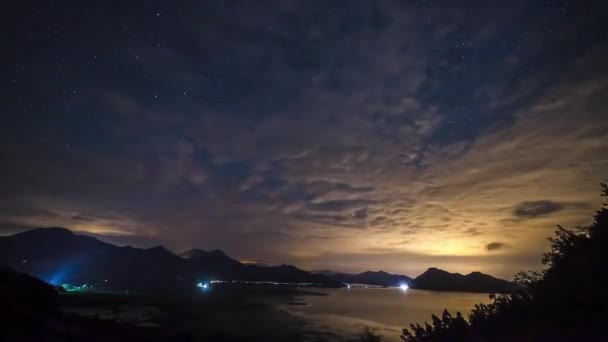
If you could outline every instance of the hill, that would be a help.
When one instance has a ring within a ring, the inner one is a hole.
[[[323,274],[337,281],[348,284],[354,284],[356,283],[361,284],[385,286],[399,286],[404,283],[409,284],[413,279],[404,275],[392,274],[382,271],[368,271],[357,274],[340,273],[327,270],[321,270],[314,273]]]
[[[93,237],[75,234],[68,229],[56,228],[39,228],[0,238],[0,264],[35,276],[52,284],[65,283],[85,284],[115,288],[189,288],[198,282],[204,280],[238,280],[313,283],[320,286],[338,287],[342,285],[325,276],[307,272],[292,266],[262,267],[242,264],[218,250],[209,252],[197,249],[186,252],[179,256],[160,246],[146,249],[128,246],[122,247],[101,241]]]
[[[452,273],[436,268],[430,268],[419,276],[414,279],[411,284],[411,288],[438,291],[453,291],[474,292],[499,293],[510,292],[519,289],[519,286],[511,282],[493,277],[489,275],[478,272],[474,272],[464,275],[457,273]]]

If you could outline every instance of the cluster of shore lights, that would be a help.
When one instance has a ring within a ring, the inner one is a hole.
[[[304,282],[295,283],[293,282],[286,282],[264,281],[256,281],[234,280],[212,280],[208,282],[200,282],[196,284],[196,287],[204,291],[210,289],[212,285],[217,284],[237,284],[260,285],[276,285],[299,286],[305,287],[310,286],[318,286],[323,285],[318,283]]]
[[[260,284],[283,285],[311,286],[320,285],[322,284],[306,282],[302,283],[279,282],[265,281],[253,281],[233,280],[229,281],[219,280],[212,280],[208,282],[199,282],[196,286],[201,289],[205,290],[211,287],[211,285],[216,284],[226,283],[233,284]],[[409,286],[405,283],[401,283],[397,288],[402,292],[406,293],[409,289]],[[351,290],[351,284],[346,284],[347,289]],[[367,286],[364,287],[367,288]]]
[[[63,283],[59,285],[59,286],[68,292],[81,292],[89,290],[91,288],[86,284],[80,285],[80,286],[67,283]]]
[[[285,282],[263,281],[255,281],[235,280],[209,280],[209,285],[224,283],[235,284],[259,284],[282,285],[286,285],[307,286],[318,286],[323,284],[307,282]]]
[[[405,293],[406,292],[409,290],[409,286],[405,283],[401,283],[397,288],[401,291]],[[351,288],[351,284],[347,284],[349,283],[345,284],[348,290],[352,289]],[[366,288],[368,288],[368,286],[363,286]]]

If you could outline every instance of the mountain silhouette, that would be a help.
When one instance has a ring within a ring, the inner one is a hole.
[[[203,276],[213,279],[219,279],[242,280],[237,278],[241,278],[240,275],[244,266],[238,261],[229,257],[222,250],[206,251],[199,249],[193,249],[180,254],[180,257],[184,258],[191,265]]]
[[[438,291],[457,291],[470,292],[499,293],[510,292],[519,288],[519,286],[511,282],[493,277],[489,275],[478,272],[474,272],[464,275],[457,273],[452,273],[436,268],[430,268],[419,276],[414,279],[411,284],[411,288]]]
[[[86,284],[114,288],[146,289],[155,288],[190,288],[199,281],[221,280],[264,281],[279,282],[312,283],[323,286],[339,287],[341,284],[323,275],[312,274],[292,266],[263,267],[243,264],[229,257],[219,250],[208,252],[196,249],[177,255],[160,246],[146,249],[128,246],[122,247],[107,243],[90,236],[75,234],[68,229],[56,227],[52,228],[39,228],[0,238],[0,264],[37,277],[53,284],[66,283]]]
[[[399,286],[404,283],[412,288],[425,290],[444,291],[479,292],[486,293],[498,293],[509,292],[519,288],[519,286],[511,282],[493,277],[489,275],[479,272],[475,272],[465,275],[457,273],[452,273],[436,268],[432,267],[416,278],[413,279],[405,275],[392,274],[382,271],[368,271],[357,274],[342,273],[329,270],[322,270],[314,271],[314,273],[326,275],[333,280],[347,284],[361,284],[387,286]]]
[[[413,279],[405,275],[392,274],[382,271],[368,271],[357,274],[335,272],[328,270],[319,270],[314,273],[323,274],[337,281],[348,284],[354,284],[356,283],[361,284],[385,286],[399,286],[404,283],[409,284]]]
[[[292,282],[322,283],[336,287],[343,287],[344,285],[340,282],[334,280],[324,275],[311,273],[300,269],[291,265],[270,266],[248,265],[243,265],[244,269],[242,275],[246,280],[263,281]]]

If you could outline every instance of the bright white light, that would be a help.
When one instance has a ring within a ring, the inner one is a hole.
[[[202,285],[203,290],[204,289],[207,289],[209,285],[206,283]]]
[[[202,283],[198,283],[196,286],[200,288],[203,288],[203,284]]]
[[[351,287],[351,285],[349,284],[347,284],[347,289],[350,289]]]
[[[402,292],[406,292],[409,288],[409,286],[407,284],[403,283],[401,284],[400,284],[399,288]]]

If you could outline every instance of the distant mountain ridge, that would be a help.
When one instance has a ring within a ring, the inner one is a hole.
[[[497,293],[510,292],[521,288],[517,284],[479,272],[475,272],[465,275],[457,273],[452,273],[432,267],[416,278],[411,278],[405,275],[392,274],[382,271],[375,272],[371,271],[364,272],[357,274],[352,274],[336,272],[329,270],[324,270],[314,271],[314,273],[323,274],[337,281],[347,284],[353,284],[357,283],[370,285],[389,286],[399,286],[405,283],[411,288],[424,290],[443,291],[479,292],[486,293]]]
[[[522,288],[514,283],[479,272],[474,272],[464,275],[457,273],[452,273],[436,268],[430,268],[412,281],[411,287],[417,289],[421,289],[439,291],[457,291],[470,292],[499,293],[510,292]]]
[[[198,282],[205,280],[230,280],[308,283],[331,287],[339,287],[344,285],[323,275],[313,274],[288,265],[268,267],[245,265],[229,257],[219,250],[209,252],[195,249],[176,255],[161,246],[145,249],[128,246],[122,247],[107,243],[90,236],[76,234],[66,228],[38,228],[8,236],[0,237],[0,266],[6,266],[32,275],[51,283],[69,282],[74,283],[102,284],[109,287],[124,288],[189,288]]]
[[[354,274],[335,272],[327,270],[308,272],[289,265],[273,266],[261,266],[253,264],[244,264],[228,256],[221,250],[206,251],[199,249],[193,249],[177,255],[160,246],[150,248],[122,247],[107,243],[90,236],[76,234],[66,228],[38,228],[9,236],[0,237],[0,266],[7,266],[38,277],[52,283],[67,282],[97,284],[103,284],[111,287],[134,288],[148,288],[189,287],[202,280],[225,280],[258,281],[297,283],[312,283],[330,287],[338,287],[348,284],[356,283],[385,286],[398,286],[404,283],[408,284],[411,288],[440,291],[488,292],[493,293],[508,292],[521,288],[516,284],[478,272],[467,274],[451,273],[435,268],[430,268],[422,274],[414,279],[405,275],[393,274],[382,271],[370,271]]]
[[[328,270],[319,270],[314,273],[323,274],[337,281],[348,284],[361,284],[385,286],[399,286],[404,283],[409,284],[413,279],[405,275],[392,274],[382,271],[368,271],[357,274],[335,272]]]

